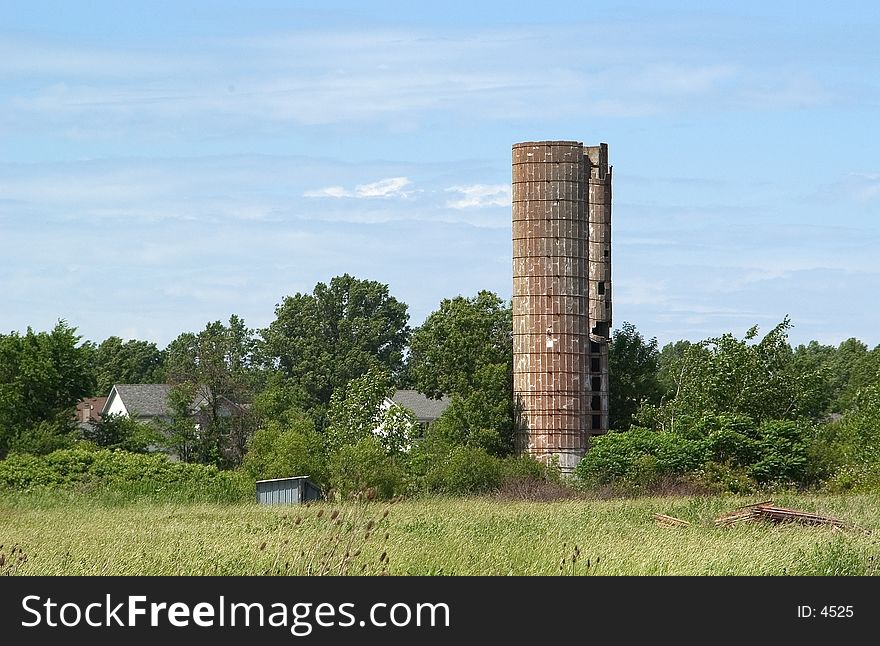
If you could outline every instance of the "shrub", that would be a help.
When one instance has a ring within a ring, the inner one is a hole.
[[[313,421],[303,412],[298,418],[288,419],[286,427],[274,421],[259,430],[249,439],[241,469],[256,480],[306,475],[321,487],[328,483],[327,461],[323,451],[323,439],[315,430]]]
[[[705,460],[706,451],[702,442],[667,432],[657,432],[639,427],[633,427],[627,432],[612,432],[594,439],[591,448],[575,469],[576,475],[588,485],[595,485],[624,483],[632,485],[648,485],[663,476],[684,474],[696,470]]]
[[[337,495],[343,499],[352,497],[358,494],[373,492],[381,498],[390,498],[403,491],[405,483],[404,472],[393,456],[388,456],[378,437],[370,435],[361,439],[355,443],[341,446],[330,456],[329,473],[330,483]]]
[[[484,492],[497,488],[502,483],[503,471],[501,460],[487,453],[483,448],[470,446],[454,446],[446,454],[441,456],[425,474],[424,486],[429,491],[453,494],[464,494]]]
[[[804,483],[808,468],[808,456],[802,425],[790,421],[772,420],[763,422],[758,429],[759,437],[758,441],[759,453],[758,458],[749,468],[749,474],[760,484],[797,484]]]
[[[145,452],[149,447],[161,444],[164,439],[157,429],[149,424],[139,422],[127,415],[118,414],[104,416],[99,422],[86,425],[81,431],[82,439],[97,446],[112,449],[116,448],[131,452]]]
[[[127,499],[145,498],[160,501],[187,502],[236,502],[254,498],[254,484],[245,474],[219,470],[215,467],[171,461],[163,454],[135,454],[117,450],[76,448],[56,451],[45,456],[11,454],[0,463],[0,488],[23,491],[41,489],[104,493]]]

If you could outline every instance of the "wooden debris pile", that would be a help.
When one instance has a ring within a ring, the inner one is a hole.
[[[775,523],[781,523],[794,522],[806,525],[825,526],[837,529],[855,529],[854,525],[838,518],[776,506],[771,499],[763,502],[745,506],[718,517],[714,520],[715,526],[728,527],[741,522],[750,522],[766,520]]]
[[[714,519],[714,525],[718,527],[729,527],[741,522],[769,521],[775,524],[784,523],[795,523],[814,526],[824,526],[837,530],[857,530],[868,531],[846,521],[833,517],[782,507],[776,506],[771,499],[737,508]],[[688,521],[655,512],[653,516],[657,525],[663,527],[683,527],[691,525]]]

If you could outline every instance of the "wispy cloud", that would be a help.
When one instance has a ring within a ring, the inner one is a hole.
[[[474,184],[454,186],[444,189],[448,192],[456,193],[460,196],[445,203],[447,207],[455,209],[464,209],[491,206],[509,206],[511,202],[511,188],[509,184]]]
[[[356,185],[353,190],[340,186],[332,186],[306,191],[302,196],[310,198],[406,198],[413,192],[402,190],[412,183],[407,177],[392,177],[370,183]]]

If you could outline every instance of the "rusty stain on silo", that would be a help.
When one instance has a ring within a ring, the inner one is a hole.
[[[608,431],[608,341],[611,323],[611,173],[607,161],[607,145],[587,146],[575,141],[544,141],[513,144],[513,311],[514,393],[517,410],[517,448],[545,461],[555,456],[563,470],[570,473],[586,451],[589,436]]]

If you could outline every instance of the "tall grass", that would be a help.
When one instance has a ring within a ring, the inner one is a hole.
[[[751,523],[725,528],[714,527],[713,517],[756,499],[706,496],[540,502],[507,501],[496,498],[431,498],[403,501],[389,507],[377,503],[315,504],[308,507],[269,507],[252,504],[192,504],[145,502],[112,505],[99,498],[65,497],[19,493],[0,500],[0,544],[18,545],[28,557],[16,571],[21,574],[207,575],[300,574],[485,575],[877,575],[880,543],[874,533],[833,531],[828,528]],[[778,504],[840,517],[869,529],[880,529],[880,498],[875,494],[840,496],[777,495]],[[690,521],[688,528],[657,527],[651,515],[657,511]]]

